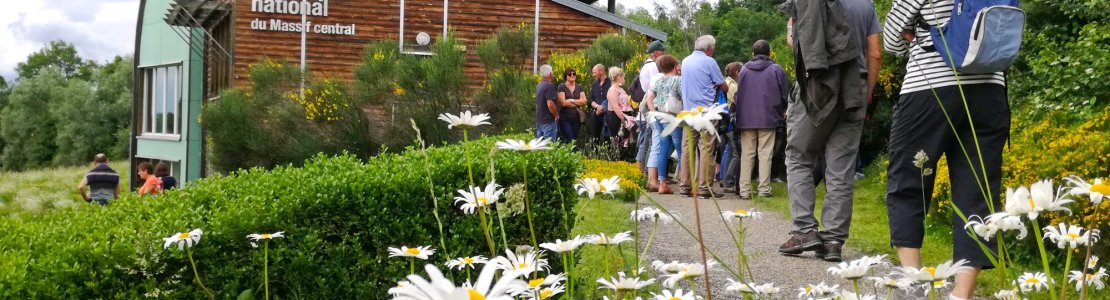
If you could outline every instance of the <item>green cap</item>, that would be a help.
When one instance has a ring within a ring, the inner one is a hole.
[[[663,51],[667,50],[663,43],[659,40],[654,40],[656,41],[651,42],[647,47],[646,53],[652,53],[656,51]]]

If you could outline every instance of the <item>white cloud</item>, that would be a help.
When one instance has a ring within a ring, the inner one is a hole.
[[[63,40],[74,44],[80,56],[100,62],[106,61],[117,55],[123,55],[133,52],[136,19],[138,11],[139,0],[16,0],[5,4],[6,9],[0,11],[0,45],[4,45],[0,50],[0,75],[10,81],[16,77],[15,67],[20,62],[25,61],[28,55],[54,40]]]

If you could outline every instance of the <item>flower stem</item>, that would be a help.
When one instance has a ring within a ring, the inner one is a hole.
[[[508,247],[507,236],[504,229],[503,218],[504,212],[500,210],[501,206],[498,206],[498,209],[496,213],[497,215],[498,223],[502,241],[503,245],[507,248]]]
[[[572,266],[568,265],[568,260],[567,258],[568,254],[560,254],[562,260],[563,266],[567,275],[566,284],[567,282],[567,290],[566,294],[568,298],[574,298],[573,289],[573,283]],[[571,250],[570,253],[574,253]]]
[[[696,164],[694,152],[694,144],[698,141],[692,134],[693,130],[689,127],[684,127],[684,133],[691,138],[687,148],[688,158],[687,169],[689,169],[690,176],[688,180],[691,184],[692,188],[692,194],[694,201],[695,215],[695,219],[702,265],[708,267],[707,263],[706,252],[702,230],[700,214],[700,209],[698,192],[699,188],[696,173]],[[705,272],[706,282],[706,299],[713,299],[710,287],[710,280],[709,273]]]
[[[532,247],[538,251],[538,245],[533,224],[533,218],[531,210],[531,206],[529,197],[529,193],[527,191],[528,180],[527,179],[528,175],[527,174],[526,161],[521,165],[524,181],[525,189],[525,194],[524,201],[529,229],[531,236]]]
[[[653,225],[652,230],[648,240],[647,241],[643,251],[639,259],[646,257],[649,252],[652,243],[658,228],[658,221],[657,217],[653,223]]]
[[[1046,250],[1045,248],[1043,238],[1041,231],[1043,230],[1039,225],[1038,221],[1035,217],[1032,221],[1034,226],[1034,232],[1036,237],[1039,250],[1044,271],[1047,278],[1052,278],[1051,271],[1051,267],[1050,269]],[[1056,294],[1055,285],[1051,284],[1047,284],[1052,294]]]
[[[490,235],[488,225],[487,227],[487,222],[484,208],[478,208],[478,212],[482,231],[487,243],[491,256],[492,257],[497,257],[494,244]]]
[[[263,270],[264,278],[265,300],[269,300],[269,291],[268,268],[268,238],[264,243],[264,272]]]
[[[851,279],[854,291],[857,296],[860,295],[860,291],[858,281],[858,279]]]
[[[414,258],[411,257],[409,258],[410,262],[410,270],[409,274],[415,274],[415,262]]]
[[[191,248],[186,248],[188,258],[189,258],[194,274],[194,279],[203,290],[207,296],[210,300],[214,300],[215,298],[214,294],[204,285],[199,275],[195,261],[192,254]]]
[[[471,165],[469,153],[469,146],[465,144],[469,144],[468,133],[468,129],[465,127],[463,127],[464,144],[462,148],[464,151],[465,161],[468,173],[468,177],[470,185],[473,186],[475,185]]]
[[[559,197],[560,203],[560,207],[562,211],[564,224],[563,225],[565,231],[569,240],[571,233],[571,223],[570,223],[565,203],[566,202],[564,193],[562,188],[557,188],[557,193]],[[558,166],[554,164],[555,160],[553,156],[548,158],[553,163],[552,167],[553,171],[553,175],[555,182],[558,182],[560,175]],[[527,184],[527,173],[525,173],[525,184]]]
[[[929,295],[929,299],[931,300],[935,300],[936,298],[936,294],[935,283],[933,282],[929,282],[925,284],[928,284],[930,290]]]
[[[885,299],[887,300],[891,299],[892,294],[894,290],[893,288],[889,288],[888,286]]]
[[[424,168],[427,179],[428,186],[433,205],[433,214],[436,220],[439,233],[440,244],[440,248],[447,257],[451,257],[450,251],[446,246],[442,220],[438,212],[438,198],[434,190],[434,184],[432,174],[430,167],[431,163],[426,151],[426,146],[420,134],[419,128],[416,126],[414,121],[412,121],[413,126],[417,134],[417,139],[421,146],[421,152],[424,159]]]
[[[1069,269],[1070,271],[1070,266],[1073,254],[1074,249],[1070,248],[1066,248],[1067,253],[1066,257],[1065,266],[1062,273],[1061,280],[1058,282],[1065,284],[1067,283],[1067,273]],[[1062,286],[1060,294],[1060,299],[1065,300],[1066,292],[1068,290],[1067,286]],[[1079,279],[1085,281],[1086,277]]]
[[[603,246],[605,249],[606,256],[605,265],[604,263],[606,275],[612,277],[613,273],[612,269],[611,268],[610,262],[612,259],[611,250],[610,252],[610,247],[607,243]]]

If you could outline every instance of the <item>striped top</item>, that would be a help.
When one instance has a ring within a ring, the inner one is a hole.
[[[910,58],[907,62],[906,73],[900,94],[906,94],[940,87],[957,85],[957,77],[952,68],[947,65],[936,51],[928,52],[921,48],[934,45],[929,31],[918,26],[918,18],[922,19],[931,26],[936,26],[946,23],[951,15],[953,6],[953,0],[894,0],[892,7],[887,15],[883,33],[884,50],[899,56],[904,56],[909,52]],[[1005,85],[1005,79],[1001,72],[986,74],[967,74],[960,72],[958,78],[962,85],[987,83]],[[900,32],[914,29],[917,44],[912,44],[902,39]]]

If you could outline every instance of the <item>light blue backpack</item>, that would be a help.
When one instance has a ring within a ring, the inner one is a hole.
[[[926,51],[937,51],[947,64],[964,73],[977,74],[992,73],[1007,70],[1017,58],[1021,44],[1025,18],[1025,12],[1017,7],[1021,4],[1019,0],[954,0],[952,15],[948,22],[939,26],[929,28],[934,46],[925,47]]]

